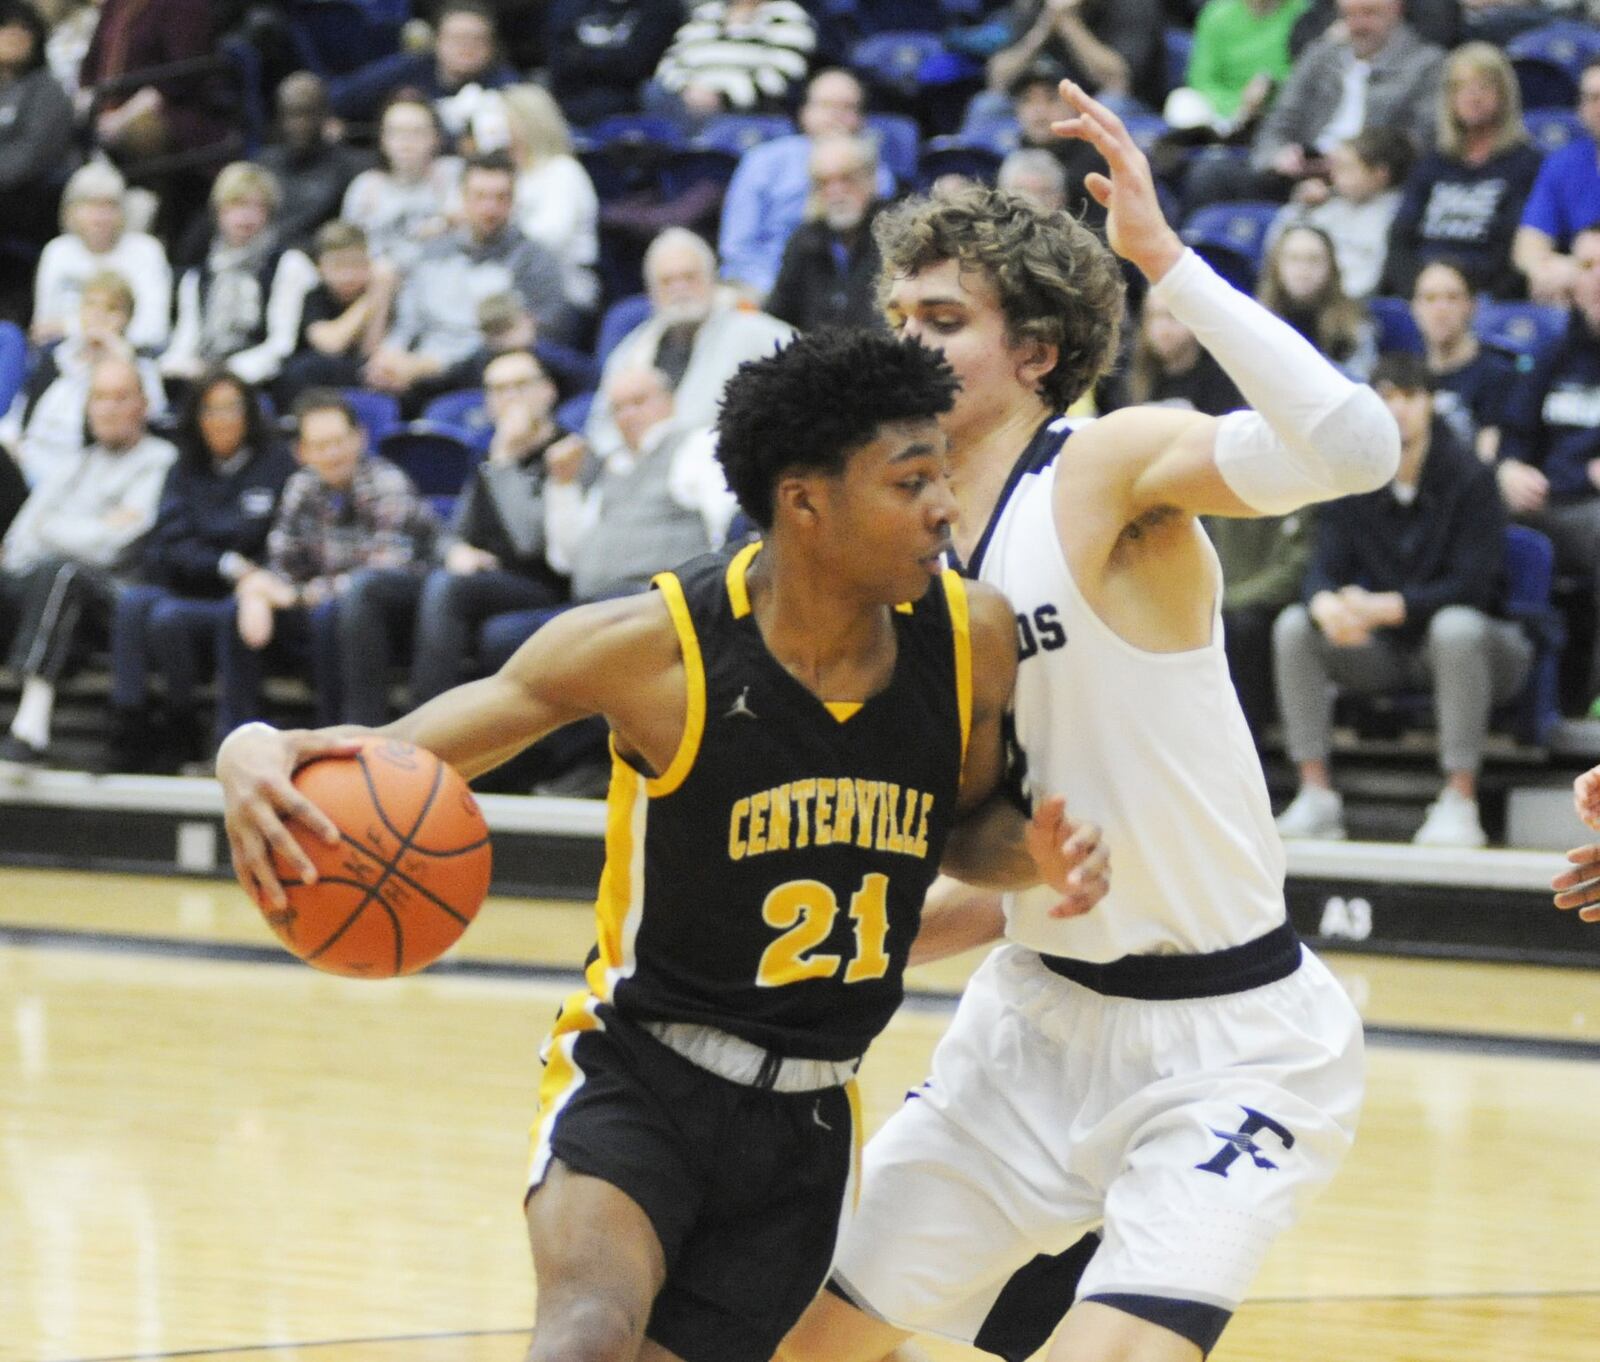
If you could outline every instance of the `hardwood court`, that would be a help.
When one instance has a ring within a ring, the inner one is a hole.
[[[224,884],[0,871],[0,1362],[203,1355],[234,1362],[520,1362],[534,1301],[518,1205],[541,1035],[572,980],[554,974],[581,958],[588,920],[575,906],[493,902],[462,944],[479,973],[439,972],[389,984],[356,983],[250,957],[271,940],[240,892]],[[1600,1332],[1600,1181],[1594,1166],[1600,1102],[1600,997],[1592,974],[1340,957],[1333,962],[1376,1028],[1362,1137],[1340,1181],[1271,1256],[1254,1295],[1214,1355],[1221,1362],[1574,1362],[1595,1357]],[[923,997],[903,1010],[868,1062],[863,1084],[874,1125],[921,1075],[949,1004]],[[1452,1032],[1450,1043],[1397,1041],[1387,1027]],[[245,958],[200,958],[171,942],[207,943]],[[514,961],[547,967],[542,979],[494,973]],[[951,988],[959,966],[918,980],[924,988]],[[979,1356],[948,1344],[930,1346],[941,1362]]]

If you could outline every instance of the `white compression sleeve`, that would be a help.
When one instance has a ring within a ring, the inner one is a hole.
[[[1189,328],[1234,382],[1254,410],[1229,415],[1220,422],[1216,447],[1217,468],[1234,493],[1258,511],[1281,514],[1313,502],[1373,490],[1391,480],[1399,466],[1399,431],[1385,405],[1369,387],[1351,382],[1288,324],[1226,283],[1190,249],[1152,288],[1151,294]]]

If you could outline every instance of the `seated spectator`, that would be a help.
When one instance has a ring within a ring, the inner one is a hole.
[[[776,282],[765,304],[768,314],[805,332],[821,326],[873,327],[883,324],[877,304],[877,284],[881,261],[872,233],[872,223],[882,205],[875,188],[879,160],[871,142],[862,136],[830,135],[814,139],[810,162],[814,214],[789,239]]]
[[[586,488],[581,477],[585,466],[581,451],[559,445],[548,450],[545,490],[545,554],[550,566],[571,577],[571,603],[583,603],[645,591],[653,575],[722,543],[737,506],[715,457],[712,433],[704,427],[689,427],[675,411],[666,375],[645,365],[608,370],[603,394],[616,420],[620,444],[603,462],[599,478]],[[592,721],[566,728],[533,749],[551,778],[534,788],[536,794],[603,795],[608,771],[605,725]],[[483,666],[496,671],[523,642],[567,606],[493,616],[482,629]]]
[[[1529,296],[1537,302],[1565,306],[1572,301],[1578,267],[1570,246],[1577,232],[1600,220],[1600,55],[1589,60],[1581,73],[1577,112],[1586,133],[1545,158],[1526,203],[1513,245],[1513,263],[1526,279]]]
[[[1048,152],[1034,148],[1019,148],[1007,154],[997,173],[996,184],[999,189],[1020,195],[1050,212],[1067,211],[1066,175],[1059,161]]]
[[[1165,23],[1160,0],[1032,0],[1017,7],[1018,38],[989,59],[988,79],[991,90],[1008,92],[1017,76],[1043,54],[1062,66],[1067,77],[1103,99],[1118,96],[1131,97],[1150,109],[1159,109],[1166,91],[1165,60],[1162,36]]]
[[[765,297],[775,282],[787,242],[805,218],[812,187],[808,165],[816,139],[830,135],[860,135],[865,127],[865,94],[856,76],[844,70],[825,70],[812,78],[798,114],[800,134],[772,139],[752,146],[741,158],[724,198],[718,242],[722,257],[722,278],[758,298]],[[893,175],[881,164],[875,173],[878,197],[890,198],[895,188]]]
[[[301,70],[288,76],[279,84],[276,94],[276,140],[262,151],[258,162],[278,179],[282,196],[277,219],[279,236],[284,245],[307,250],[318,228],[338,215],[346,193],[356,176],[371,166],[373,157],[344,143],[342,126],[330,116],[326,86],[319,76]]]
[[[675,417],[687,427],[712,425],[723,386],[741,362],[770,353],[775,343],[793,335],[792,327],[765,314],[743,311],[716,287],[716,255],[704,240],[683,228],[670,228],[655,239],[645,255],[644,272],[652,314],[623,339],[605,362],[600,390],[584,431],[595,457],[606,459],[624,444],[607,397],[611,375],[624,369],[654,367],[665,373],[674,397]]]
[[[1572,18],[1577,10],[1586,10],[1591,22],[1599,16],[1594,4],[1573,4],[1563,0],[1461,0],[1460,16],[1465,35],[1501,47],[1520,34],[1560,19]]]
[[[235,593],[252,574],[265,572],[267,534],[294,461],[271,431],[254,387],[225,370],[213,370],[194,385],[176,432],[177,460],[167,475],[152,530],[143,547],[138,581],[118,595],[111,626],[112,722],[111,769],[119,771],[171,771],[204,757],[195,716],[200,684],[213,673],[217,630],[232,625]],[[151,676],[162,679],[164,704],[151,696]]]
[[[137,369],[125,359],[102,360],[92,375],[88,408],[90,442],[71,464],[34,489],[0,542],[0,633],[9,639],[9,666],[23,681],[22,697],[6,738],[0,740],[0,762],[14,772],[47,762],[56,687],[76,651],[96,636],[103,637],[123,575],[132,567],[137,546],[154,522],[161,485],[177,453],[172,445],[147,433],[145,399]]]
[[[296,404],[298,470],[289,477],[268,537],[265,571],[248,573],[235,586],[235,615],[219,628],[219,736],[261,714],[261,685],[267,650],[309,661],[319,726],[343,721],[380,724],[387,719],[388,657],[378,651],[383,644],[352,627],[367,612],[348,603],[372,591],[383,591],[387,574],[420,576],[429,566],[437,528],[431,513],[403,471],[366,449],[366,435],[348,401],[328,389],[305,393]]]
[[[1518,378],[1503,413],[1498,479],[1502,496],[1514,518],[1547,534],[1555,545],[1558,569],[1592,583],[1596,612],[1600,615],[1600,223],[1577,232],[1570,247],[1574,271],[1572,316],[1564,339],[1537,357],[1530,372]],[[1590,717],[1600,717],[1600,631],[1597,627],[1589,680],[1590,692],[1598,698]]]
[[[1113,406],[1158,405],[1218,416],[1246,405],[1233,383],[1188,327],[1176,319],[1162,301],[1147,294],[1140,307],[1139,324],[1125,378],[1125,394]]]
[[[553,0],[545,19],[551,93],[569,118],[578,125],[591,125],[606,117],[639,108],[640,89],[655,70],[682,21],[684,10],[679,0]]]
[[[420,381],[407,395],[407,406],[420,410],[430,400],[446,393],[483,387],[486,367],[498,356],[517,351],[530,351],[556,386],[560,400],[595,391],[599,380],[599,368],[588,352],[542,337],[533,314],[516,294],[507,292],[488,296],[478,306],[479,343],[471,353],[434,376]]]
[[[285,363],[275,389],[288,407],[306,387],[360,387],[366,366],[388,330],[398,278],[392,266],[371,261],[364,232],[353,224],[339,220],[325,224],[317,233],[314,248],[318,282],[303,298],[298,322],[296,350]]]
[[[46,64],[46,28],[43,19],[27,0],[0,1],[0,192],[7,194],[7,234],[41,243],[51,236],[55,211],[56,188],[73,152],[73,111],[69,99]]]
[[[463,489],[443,539],[441,561],[420,589],[412,651],[411,700],[416,705],[459,683],[478,654],[478,629],[492,616],[556,605],[567,598],[567,579],[550,567],[546,554],[546,459],[565,468],[565,460],[583,456],[580,437],[559,427],[553,416],[556,387],[530,352],[508,351],[489,363],[484,384],[493,433],[487,456]]]
[[[119,275],[133,288],[134,310],[128,329],[128,341],[140,350],[159,350],[168,342],[172,301],[172,274],[164,247],[150,234],[125,230],[125,181],[111,164],[94,160],[73,173],[63,192],[61,214],[63,233],[44,247],[35,277],[33,318],[30,333],[35,344],[44,345],[66,336],[77,321],[81,290],[90,277],[111,270]]]
[[[599,255],[598,238],[599,201],[589,174],[573,155],[571,135],[566,120],[550,94],[539,86],[525,84],[508,87],[499,96],[516,173],[514,221],[526,237],[551,251],[562,262],[566,300],[579,312],[591,313],[599,301],[599,282],[595,270]]]
[[[438,111],[446,134],[452,141],[466,130],[482,91],[496,89],[516,81],[516,73],[499,55],[494,10],[480,0],[446,0],[437,11],[435,36],[431,52],[403,52],[378,60],[335,82],[329,93],[334,113],[354,122],[374,122],[392,95],[401,90],[413,91]]]
[[[1054,157],[1063,168],[1067,211],[1098,230],[1103,228],[1107,212],[1089,193],[1084,183],[1088,174],[1104,172],[1104,162],[1099,153],[1082,140],[1056,136],[1052,125],[1073,116],[1074,111],[1059,92],[1065,69],[1051,57],[1041,55],[1012,80],[1009,91],[1017,124],[1019,149],[1041,151]]]
[[[1389,292],[1409,296],[1420,270],[1432,261],[1447,259],[1465,269],[1472,288],[1508,297],[1521,292],[1522,283],[1510,260],[1515,229],[1543,161],[1524,128],[1516,78],[1504,54],[1484,43],[1471,43],[1453,52],[1447,60],[1440,98],[1437,148],[1419,161],[1410,174],[1391,230],[1386,282]]]
[[[1343,838],[1342,801],[1331,785],[1329,766],[1335,687],[1349,695],[1431,687],[1439,726],[1439,761],[1447,781],[1413,841],[1437,847],[1481,847],[1487,841],[1477,812],[1476,783],[1492,707],[1513,698],[1526,679],[1534,648],[1518,625],[1503,618],[1505,513],[1493,493],[1492,472],[1434,416],[1427,370],[1415,355],[1386,355],[1372,377],[1400,426],[1403,453],[1396,479],[1386,488],[1319,506],[1315,545],[1300,604],[1284,611],[1273,630],[1277,692],[1290,755],[1299,768],[1300,792],[1276,822],[1284,838]]]
[[[47,63],[69,99],[77,100],[80,90],[80,70],[99,20],[100,7],[96,0],[61,0],[54,7],[54,18],[46,11],[46,18],[51,20],[45,48]]]
[[[1365,299],[1376,291],[1384,271],[1391,226],[1402,196],[1398,186],[1405,180],[1414,157],[1409,139],[1402,133],[1382,127],[1365,130],[1335,147],[1329,157],[1329,181],[1309,177],[1296,186],[1290,203],[1273,222],[1268,239],[1273,240],[1290,225],[1304,224],[1320,228],[1332,240],[1343,286],[1350,298]]]
[[[1428,265],[1418,274],[1411,300],[1411,314],[1424,341],[1425,359],[1433,386],[1435,411],[1463,443],[1475,450],[1483,461],[1493,464],[1499,451],[1501,415],[1517,380],[1516,365],[1507,357],[1481,345],[1472,326],[1477,305],[1468,278],[1460,267],[1443,260]]]
[[[1296,60],[1288,78],[1257,131],[1248,165],[1224,155],[1205,154],[1191,167],[1184,192],[1190,208],[1218,200],[1249,198],[1285,199],[1298,181],[1326,174],[1326,157],[1339,143],[1367,128],[1386,127],[1409,134],[1420,149],[1432,146],[1443,51],[1421,40],[1401,19],[1401,0],[1339,0],[1340,23],[1313,43]]]
[[[1289,34],[1305,7],[1305,0],[1208,0],[1195,19],[1194,37],[1183,85],[1169,94],[1163,109],[1168,124],[1181,128],[1208,127],[1225,137],[1251,123],[1268,104],[1274,90],[1286,79],[1291,68]]]
[[[415,265],[428,244],[450,231],[450,214],[459,199],[463,163],[458,157],[441,155],[442,132],[431,106],[411,95],[400,95],[383,112],[378,135],[383,165],[359,173],[346,191],[340,217],[364,229],[372,256],[392,264],[403,275]]]
[[[203,264],[183,272],[177,289],[177,316],[169,346],[160,359],[161,372],[169,378],[190,381],[211,366],[223,362],[240,377],[257,384],[273,378],[295,347],[300,303],[317,278],[315,267],[303,251],[281,249],[274,219],[280,199],[276,178],[250,162],[234,162],[217,176],[210,199],[216,229]]]
[[[1321,228],[1299,225],[1286,230],[1268,251],[1256,294],[1259,300],[1354,377],[1364,378],[1376,356],[1374,329],[1364,307],[1346,296],[1332,242]]]
[[[804,80],[817,37],[812,19],[795,0],[708,0],[693,7],[660,61],[645,97],[662,111],[698,125],[716,114],[780,111],[787,105],[791,91]]]
[[[391,332],[365,368],[365,383],[381,391],[402,394],[472,354],[479,344],[478,307],[484,299],[496,293],[514,292],[535,317],[542,332],[556,340],[570,340],[578,325],[578,316],[566,301],[561,264],[551,252],[529,240],[512,222],[515,169],[503,152],[473,158],[466,168],[462,183],[463,226],[430,244],[401,286]]]
[[[125,338],[133,307],[133,292],[121,275],[108,271],[91,277],[81,290],[78,322],[70,337],[42,351],[0,428],[0,435],[15,452],[16,462],[31,486],[47,481],[54,472],[70,465],[85,446],[87,410],[92,372],[105,359],[121,359],[136,365],[146,399],[146,417],[164,414],[166,407],[165,391],[155,361],[139,357]]]

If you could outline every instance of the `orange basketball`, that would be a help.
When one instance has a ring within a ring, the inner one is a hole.
[[[314,759],[294,774],[296,788],[330,816],[343,835],[338,847],[324,842],[296,823],[288,825],[317,868],[319,880],[307,886],[275,855],[275,868],[286,888],[287,908],[261,908],[270,926],[289,950],[318,969],[361,978],[385,978],[417,972],[441,956],[472,922],[489,888],[491,853],[488,830],[477,801],[459,773],[429,752],[398,740],[369,739],[355,756]]]

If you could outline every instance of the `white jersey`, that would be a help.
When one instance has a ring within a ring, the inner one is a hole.
[[[1056,457],[1067,445],[1072,425],[1064,419],[1041,429],[1018,464],[968,568],[1006,594],[1017,613],[1021,659],[1014,700],[1016,734],[1033,794],[1065,794],[1069,815],[1099,823],[1111,860],[1110,892],[1089,914],[1060,920],[1046,915],[1057,896],[1044,888],[1006,897],[1007,937],[1041,953],[1101,963],[1136,953],[1210,953],[1249,942],[1284,923],[1284,856],[1256,751],[1232,685],[1223,646],[1219,588],[1211,640],[1203,647],[1176,653],[1151,653],[1127,643],[1093,612],[1074,581],[1061,548],[1052,509]]]

